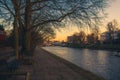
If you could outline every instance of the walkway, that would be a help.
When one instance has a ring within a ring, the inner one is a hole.
[[[65,65],[64,64],[53,57],[49,55],[50,54],[45,51],[41,49],[37,48],[35,52],[34,59],[33,70],[34,68],[33,73],[31,77],[31,80],[89,80],[84,78],[79,74],[77,73],[67,66]]]

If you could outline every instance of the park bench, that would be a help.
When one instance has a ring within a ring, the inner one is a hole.
[[[8,78],[12,77],[13,76],[25,76],[25,80],[28,80],[28,72],[17,72],[15,71],[19,68],[20,64],[20,61],[16,60],[16,57],[14,56],[10,56],[5,59],[1,59],[0,62],[0,80],[10,80]]]
[[[10,56],[8,57],[6,58],[8,59],[1,59],[0,62],[0,72],[8,72],[15,71],[17,68],[18,70],[18,68],[20,64],[20,63],[18,60],[17,61],[15,56]]]
[[[10,79],[15,80],[19,79],[18,75],[19,76],[24,76],[24,79],[23,78],[19,80],[30,80],[29,79],[29,72],[15,72],[9,73],[11,72],[6,73],[2,72],[4,73],[0,73],[0,80],[12,80]]]

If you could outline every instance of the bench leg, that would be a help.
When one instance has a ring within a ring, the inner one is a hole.
[[[31,80],[29,79],[30,77],[30,73],[28,71],[25,77],[25,80]]]

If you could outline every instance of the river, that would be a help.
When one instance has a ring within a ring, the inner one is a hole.
[[[101,76],[108,80],[120,80],[120,57],[115,56],[114,54],[115,52],[108,51],[102,50],[98,50],[82,49],[69,48],[65,47],[44,47],[42,48],[54,54],[67,60],[75,64],[80,67],[92,72],[99,76]]]

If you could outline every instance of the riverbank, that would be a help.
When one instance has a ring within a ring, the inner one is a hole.
[[[119,45],[107,44],[98,44],[84,45],[76,44],[72,44],[66,47],[78,48],[82,49],[81,48],[91,49],[98,50],[102,50],[115,51],[120,51],[120,45],[118,44]]]
[[[21,72],[29,72],[30,76],[30,80],[105,80],[105,79],[94,74],[77,66],[76,65],[61,58],[54,55],[49,52],[42,49],[38,47],[38,49],[37,47],[34,53],[33,60],[33,64],[31,65],[21,65],[19,69],[16,71]],[[19,76],[15,78],[20,79],[22,80],[25,77],[23,76]]]
[[[69,69],[69,68],[75,73],[79,76],[82,76],[83,79],[79,79],[78,80],[84,80],[84,79],[87,80],[105,80],[105,79],[94,74],[90,72],[79,67],[74,64],[59,57],[53,54],[52,54],[49,52],[42,49],[42,52],[45,53],[45,54],[50,56],[56,60],[57,60],[58,63],[62,63],[63,64]],[[72,80],[76,80],[76,79],[73,79],[69,78]],[[65,79],[61,79],[59,80],[63,80]],[[66,79],[64,80],[68,80],[70,79]],[[62,74],[65,75],[67,74]],[[69,77],[71,77],[70,75]],[[58,67],[58,69],[59,69],[59,68]],[[71,73],[71,72],[70,71],[70,73]]]

